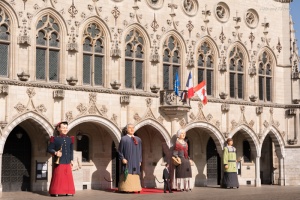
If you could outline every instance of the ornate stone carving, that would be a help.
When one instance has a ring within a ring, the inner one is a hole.
[[[153,63],[159,63],[160,55],[159,57],[158,48],[157,46],[153,46],[151,52],[150,57],[150,61]]]
[[[228,112],[230,109],[230,104],[222,104],[221,107],[221,111],[224,112]]]
[[[28,32],[28,29],[26,25],[27,24],[27,20],[25,19],[22,20],[23,25],[24,26],[20,27],[21,31],[18,37],[18,44],[26,45],[30,45],[31,40],[30,39],[30,35],[29,37],[27,30]]]
[[[280,42],[280,38],[278,38],[278,43],[276,47],[276,48],[278,51],[278,53],[280,53],[282,49],[282,46]]]
[[[42,104],[36,107],[37,111],[42,112],[40,113],[45,112],[47,111],[46,107]]]
[[[22,104],[19,102],[14,108],[16,109],[18,113],[21,113],[26,110],[26,106]]]
[[[72,76],[69,78],[65,80],[67,81],[69,85],[74,86],[77,84],[78,80],[78,79]]]
[[[300,99],[293,99],[293,103],[295,104],[299,104],[300,103]]]
[[[31,76],[27,73],[23,71],[24,72],[22,72],[18,74],[17,73],[18,78],[22,81],[28,81],[30,77]]]
[[[157,119],[157,121],[161,124],[163,124],[164,118],[161,116],[160,115]]]
[[[5,121],[0,121],[0,125],[1,129],[4,129],[8,123]]]
[[[249,98],[251,102],[255,102],[256,101],[258,97],[254,95],[250,95]]]
[[[219,38],[220,39],[222,44],[223,44],[226,39],[226,37],[223,31],[223,27],[222,26],[222,30],[220,35]]]
[[[151,98],[147,98],[145,99],[147,107],[151,107],[152,103],[152,99]]]
[[[33,98],[31,97],[35,96],[36,92],[35,94],[35,89],[33,88],[28,88],[26,92],[28,94],[29,98]]]
[[[117,34],[114,35],[115,39],[115,40],[112,45],[110,53],[111,53],[111,57],[115,58],[117,59],[121,57],[121,51],[119,47],[119,43],[117,39]]]
[[[76,52],[78,51],[78,45],[76,41],[76,34],[74,33],[75,29],[74,27],[71,27],[71,33],[69,37],[69,40],[67,46],[67,50],[73,52],[71,51]]]
[[[154,32],[156,32],[158,30],[159,26],[159,24],[157,22],[155,14],[154,15],[154,19],[152,23],[151,22],[151,26]]]
[[[150,88],[151,92],[154,93],[158,93],[160,89],[161,88],[155,85],[152,85]]]
[[[65,95],[65,91],[63,90],[54,90],[53,93],[53,98],[62,99],[64,99]]]
[[[228,94],[224,92],[220,92],[219,94],[220,98],[225,100],[227,98]]]
[[[68,10],[69,14],[70,14],[71,18],[75,18],[75,17],[78,12],[78,11],[74,5],[74,0],[72,2],[72,4]]]
[[[0,88],[0,94],[3,95],[8,95],[8,91],[9,87],[8,85],[1,85]]]
[[[297,139],[289,139],[288,142],[289,145],[296,145],[297,143]]]
[[[296,115],[297,114],[297,110],[295,109],[288,109],[287,111],[288,115]]]
[[[215,15],[217,19],[221,22],[223,22],[223,23],[228,21],[230,15],[229,10],[229,8],[227,4],[223,2],[219,2],[216,7],[215,10]]]
[[[121,96],[120,99],[120,103],[123,104],[129,104],[130,102],[130,96],[128,95],[124,96]]]
[[[259,20],[259,17],[257,11],[253,9],[249,9],[249,11],[248,9],[245,15],[245,21],[247,26],[251,28],[256,28],[258,24]]]
[[[120,83],[115,80],[114,82],[110,83],[110,84],[113,89],[118,90],[120,88],[121,84],[122,83]]]
[[[196,117],[193,112],[188,116],[192,119],[190,120],[194,120],[193,121],[197,118]]]
[[[68,111],[65,115],[66,117],[66,121],[70,122],[71,121],[73,120],[73,116],[72,111]]]
[[[134,117],[134,120],[138,122],[141,121],[141,118],[138,113],[135,113],[133,119]]]
[[[182,118],[179,122],[179,123],[182,129],[183,128],[186,126],[186,122],[184,118]]]
[[[118,17],[119,17],[120,13],[120,11],[119,11],[117,6],[115,6],[113,10],[111,12],[113,16],[115,19],[115,25],[116,25]]]
[[[85,106],[81,103],[77,106],[77,109],[80,113],[80,115],[84,114],[87,110],[87,107]]]
[[[260,115],[261,114],[263,113],[263,107],[262,106],[258,106],[257,108],[256,106],[256,114]]]
[[[117,125],[118,123],[117,119],[118,119],[117,115],[115,114],[113,114],[111,118],[111,121],[115,124]]]

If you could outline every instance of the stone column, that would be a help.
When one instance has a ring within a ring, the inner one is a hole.
[[[258,156],[256,157],[255,168],[256,171],[255,172],[255,186],[257,187],[261,187],[260,171],[260,156]]]
[[[2,172],[2,161],[3,153],[0,153],[0,168]],[[3,190],[2,183],[0,182],[0,199],[2,196],[2,192]],[[0,173],[0,180],[2,179],[2,173]]]
[[[279,176],[278,183],[280,186],[284,186],[285,184],[284,168],[284,159],[281,155],[281,157],[278,157],[279,161]]]

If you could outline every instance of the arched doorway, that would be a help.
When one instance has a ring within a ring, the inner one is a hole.
[[[216,147],[215,143],[211,137],[210,137],[207,143],[206,153],[207,167],[207,185],[220,185],[221,173],[220,157],[217,151],[217,147]]]
[[[119,160],[118,149],[117,150],[116,146],[114,142],[112,142],[111,157],[112,163],[111,167],[113,168],[111,170],[112,174],[113,186],[116,187],[118,187],[119,179],[120,169],[121,169]]]
[[[278,162],[274,162],[279,159],[277,159],[276,152],[274,155],[273,152],[273,143],[271,138],[270,135],[267,135],[264,140],[262,147],[261,153],[260,164],[260,172],[261,184],[277,184],[277,182],[273,180],[275,180],[275,175],[274,173],[278,171]],[[275,154],[276,159],[275,161],[274,156]]]
[[[16,126],[9,135],[6,141],[4,148],[2,159],[2,176],[1,180],[3,192],[10,191],[30,191],[30,183],[31,161],[31,143],[30,139],[25,130],[20,127],[21,126]]]

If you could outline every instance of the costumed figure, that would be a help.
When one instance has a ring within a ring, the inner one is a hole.
[[[56,131],[58,131],[59,135],[54,137],[52,136],[50,139],[50,143],[47,150],[54,158],[53,165],[55,165],[53,170],[51,182],[49,190],[49,194],[52,196],[65,195],[69,195],[73,196],[75,193],[75,189],[72,172],[73,160],[73,150],[74,136],[70,137],[67,136],[68,130],[68,122],[59,122],[56,127]]]
[[[224,147],[223,155],[224,173],[223,178],[222,187],[227,188],[232,188],[234,187],[239,188],[239,184],[237,174],[237,165],[236,152],[236,148],[232,146],[233,144],[233,140],[230,138],[228,138],[227,141],[227,145],[228,146]]]
[[[178,157],[181,159],[181,164],[177,166],[176,167],[176,172],[175,176],[177,180],[177,189],[183,191],[191,191],[190,183],[190,179],[192,176],[191,166],[190,159],[188,155],[188,145],[186,141],[184,140],[186,135],[185,130],[181,129],[177,131],[177,139],[175,145],[174,151],[173,152],[173,156]],[[183,185],[184,187],[181,186]]]
[[[163,177],[162,177],[164,181],[164,193],[168,193],[166,191],[168,188],[169,193],[173,193],[170,187],[170,176],[169,169],[169,165],[168,162],[165,166],[164,170],[163,171]]]
[[[140,192],[141,190],[140,175],[140,168],[142,160],[142,142],[140,138],[136,136],[134,136],[134,125],[132,124],[128,124],[123,130],[124,132],[120,142],[118,151],[119,155],[119,159],[120,159],[122,164],[121,167],[121,172],[119,184],[119,191],[122,192]]]

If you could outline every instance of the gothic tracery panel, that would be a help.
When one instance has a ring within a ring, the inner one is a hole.
[[[8,75],[9,56],[10,38],[10,20],[6,12],[0,7],[0,76],[7,77]]]
[[[259,100],[262,101],[272,101],[272,60],[269,54],[270,53],[264,52],[260,55],[258,65],[258,71],[259,83],[258,81],[259,89]]]

